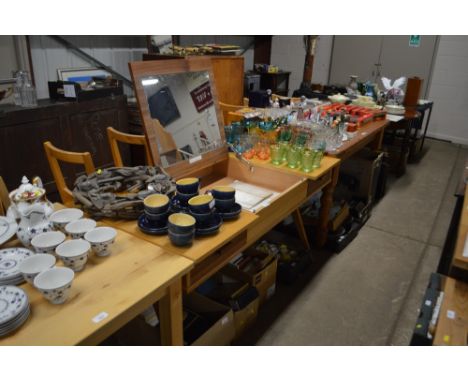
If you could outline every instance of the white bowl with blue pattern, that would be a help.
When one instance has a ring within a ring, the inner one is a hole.
[[[42,253],[55,254],[55,250],[57,246],[64,242],[66,238],[65,234],[60,231],[52,231],[50,232],[42,233],[33,237],[31,243],[37,253]]]
[[[91,244],[91,247],[97,256],[102,257],[109,256],[111,253],[110,247],[115,241],[116,236],[117,232],[114,228],[108,227],[98,227],[86,233],[84,238]]]
[[[69,223],[77,220],[82,218],[84,214],[82,210],[75,208],[66,208],[57,211],[51,214],[49,218],[50,222],[52,222],[55,228],[65,233],[65,226]]]
[[[79,219],[69,223],[65,226],[65,230],[73,239],[77,239],[84,238],[85,234],[96,227],[96,221],[92,219],[86,218],[82,218],[84,219]]]
[[[70,268],[76,272],[83,270],[86,264],[91,247],[90,243],[88,241],[81,239],[75,239],[66,241],[58,246],[55,251],[58,257],[61,259],[65,266]]]
[[[38,289],[47,300],[53,304],[63,304],[69,297],[71,287],[74,277],[75,272],[71,269],[66,267],[56,267],[42,272],[37,275],[34,280],[34,287]]]
[[[56,260],[55,256],[48,254],[43,253],[34,255],[22,261],[19,266],[19,270],[22,274],[24,278],[29,284],[33,285],[34,278],[43,271],[50,269],[55,266]]]

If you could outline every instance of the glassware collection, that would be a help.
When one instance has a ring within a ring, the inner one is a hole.
[[[255,158],[261,160],[268,160],[275,165],[286,165],[291,168],[309,172],[319,167],[325,151],[332,151],[340,147],[343,141],[354,133],[346,131],[348,122],[343,113],[332,113],[322,110],[319,106],[304,110],[302,108],[300,113],[294,109],[269,109],[268,117],[265,113],[261,118],[245,118],[239,122],[235,122],[225,127],[225,135],[228,143],[247,160]],[[296,117],[301,114],[301,120]]]
[[[232,122],[229,126],[225,126],[225,133],[226,139],[230,146],[248,160],[255,158],[261,160],[268,160],[275,165],[285,165],[291,168],[309,172],[319,167],[325,152],[332,153],[339,149],[345,142],[351,139],[356,135],[359,128],[372,121],[385,118],[387,110],[357,103],[346,104],[337,102],[331,103],[309,104],[303,100],[299,104],[293,103],[282,108],[276,107],[261,109],[256,113],[251,112],[243,115],[243,121]]]

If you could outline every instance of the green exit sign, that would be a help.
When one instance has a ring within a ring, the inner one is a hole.
[[[409,44],[410,47],[419,47],[420,45],[421,40],[421,36],[419,35],[410,35]]]

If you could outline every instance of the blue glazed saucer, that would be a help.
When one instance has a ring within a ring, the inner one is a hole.
[[[240,204],[236,203],[228,210],[226,211],[217,211],[221,216],[223,220],[227,220],[236,219],[240,214],[242,210],[242,206]]]
[[[167,221],[163,223],[156,223],[150,222],[147,218],[145,214],[142,214],[138,219],[138,226],[141,231],[147,234],[154,235],[162,235],[167,233]]]
[[[179,200],[177,193],[171,198],[170,205],[170,211],[172,212],[179,213],[189,213],[189,211],[188,204],[183,202],[180,198]]]
[[[211,218],[202,224],[201,225],[197,225],[195,233],[198,236],[209,235],[217,233],[223,221],[221,216],[217,213],[214,213]]]

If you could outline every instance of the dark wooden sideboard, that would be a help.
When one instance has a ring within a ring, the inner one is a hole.
[[[4,179],[10,191],[20,184],[23,174],[31,178],[37,175],[41,177],[46,187],[49,199],[53,201],[59,200],[58,194],[43,147],[43,141],[50,141],[56,146],[65,150],[76,151],[90,151],[96,168],[101,168],[111,166],[113,162],[107,138],[106,127],[111,126],[121,131],[128,132],[128,124],[127,101],[126,96],[118,96],[95,99],[91,101],[77,102],[54,102],[50,100],[40,100],[37,107],[31,108],[23,108],[10,105],[0,105],[0,174]],[[83,173],[83,167],[64,164],[62,168],[68,185],[72,186],[77,174]],[[124,161],[130,157],[128,147],[121,147]]]

